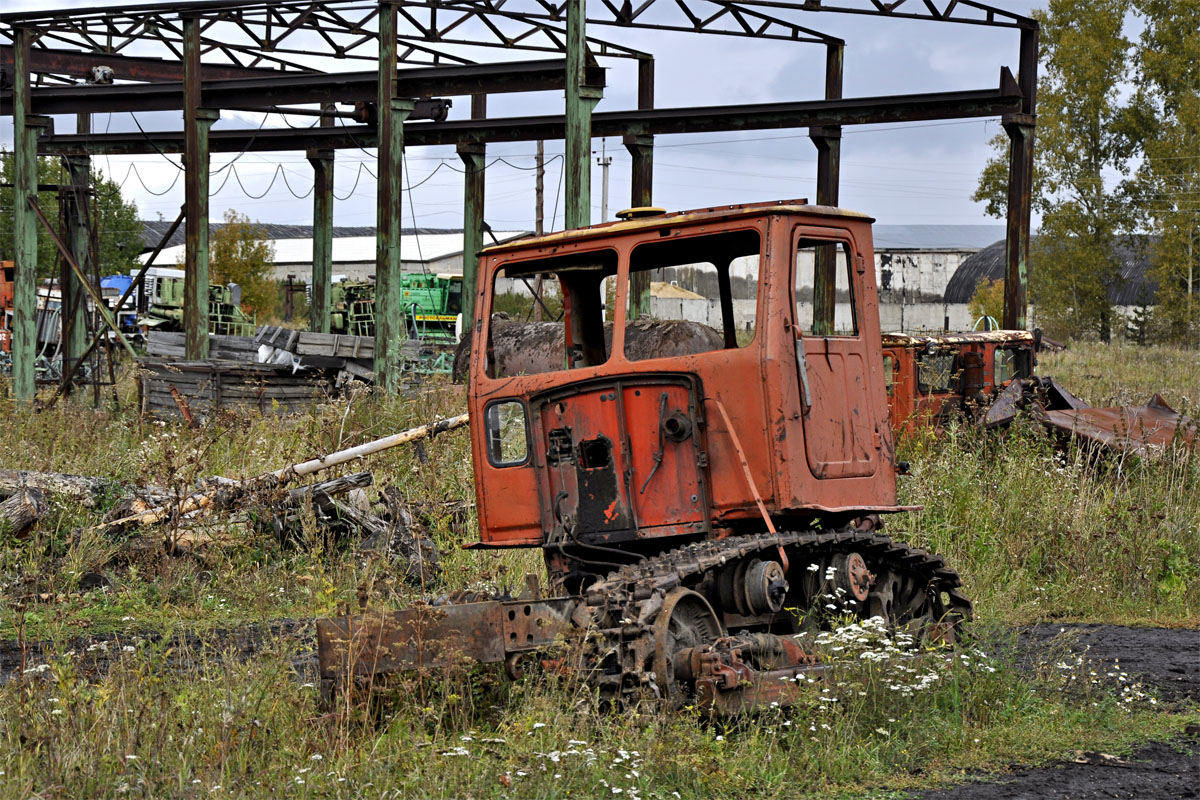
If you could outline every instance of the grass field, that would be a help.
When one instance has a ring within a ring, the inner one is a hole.
[[[125,542],[75,532],[105,511],[59,504],[37,533],[22,541],[0,535],[0,641],[49,640],[52,655],[30,665],[28,678],[0,685],[0,796],[294,797],[774,797],[852,795],[930,785],[970,770],[1046,760],[1076,749],[1117,751],[1137,741],[1166,736],[1200,719],[1193,705],[1164,710],[1151,693],[1052,653],[1042,669],[1017,669],[1012,626],[1040,620],[1080,620],[1195,627],[1200,624],[1200,455],[1179,452],[1152,462],[1059,449],[1032,427],[1019,425],[1000,435],[963,428],[907,438],[900,447],[914,474],[901,479],[902,500],[924,508],[890,524],[893,536],[939,551],[959,570],[977,611],[972,644],[950,656],[849,664],[829,681],[811,686],[800,706],[722,725],[700,723],[694,715],[600,714],[590,694],[550,675],[513,684],[491,671],[420,676],[398,686],[384,714],[322,715],[307,667],[312,645],[303,633],[268,634],[252,656],[218,657],[227,640],[217,633],[251,623],[321,617],[365,601],[378,608],[401,607],[415,596],[381,559],[364,559],[313,536],[286,548],[235,517],[216,531],[223,543],[194,558],[148,558],[112,565]],[[0,445],[0,467],[99,475],[186,492],[200,476],[247,476],[461,410],[461,390],[446,385],[409,400],[385,401],[363,395],[294,419],[226,416],[197,431],[65,403],[38,415],[0,399],[8,430]],[[536,553],[473,553],[459,547],[475,537],[474,520],[438,514],[441,502],[474,497],[466,434],[452,432],[427,447],[428,464],[403,448],[370,459],[377,486],[397,485],[409,500],[431,502],[446,588],[516,586],[540,564]],[[1200,359],[1186,351],[1082,345],[1042,359],[1039,369],[1094,404],[1141,403],[1157,390],[1180,412],[1200,412]],[[93,675],[83,668],[88,635],[115,634],[111,668]],[[207,651],[174,634],[213,631]],[[85,592],[80,581],[98,572],[109,585]]]

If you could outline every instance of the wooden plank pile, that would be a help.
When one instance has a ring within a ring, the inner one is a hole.
[[[162,418],[181,417],[189,423],[202,419],[221,409],[254,408],[264,413],[286,414],[306,410],[312,403],[328,400],[333,388],[325,370],[296,371],[289,365],[260,364],[222,360],[178,361],[161,358],[147,358],[140,361],[139,402],[143,413]]]

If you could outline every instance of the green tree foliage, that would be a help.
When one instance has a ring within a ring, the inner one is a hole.
[[[1041,26],[1041,61],[1038,94],[1034,204],[1043,219],[1039,238],[1031,248],[1031,295],[1040,324],[1054,337],[1110,336],[1113,313],[1108,292],[1121,281],[1120,264],[1114,252],[1115,241],[1129,225],[1127,204],[1104,185],[1106,175],[1127,173],[1132,149],[1131,139],[1115,123],[1122,113],[1118,93],[1131,46],[1123,34],[1124,19],[1133,0],[1050,0],[1047,10],[1034,13]],[[1006,208],[1007,138],[999,136],[995,141],[1000,151],[984,168],[974,199],[986,202],[988,212],[1001,216]]]
[[[231,208],[226,212],[223,225],[215,229],[211,237],[210,250],[210,279],[213,284],[237,283],[242,289],[242,308],[264,319],[273,317],[279,298],[279,289],[271,274],[275,254],[273,244],[268,240],[265,227],[251,221]]]
[[[93,170],[92,181],[96,194],[94,209],[97,216],[97,240],[101,275],[125,273],[138,266],[137,258],[143,247],[142,230],[136,205],[123,199],[118,184],[106,178],[100,170]],[[11,187],[0,188],[0,260],[11,260],[13,256],[13,208],[14,192]],[[38,278],[58,277],[58,251],[51,238],[38,222]],[[38,184],[46,185],[65,184],[69,182],[68,172],[57,159],[38,158]],[[60,230],[58,192],[47,191],[38,193],[38,205],[65,240],[65,230]],[[0,184],[12,184],[14,176],[14,158],[11,152],[0,150]]]
[[[1144,25],[1136,50],[1136,88],[1125,119],[1126,130],[1141,145],[1142,161],[1127,187],[1133,210],[1154,236],[1149,249],[1152,277],[1159,286],[1150,326],[1155,338],[1192,346],[1200,345],[1200,0],[1135,0]]]
[[[1004,280],[983,279],[977,284],[974,292],[968,303],[968,312],[973,321],[985,316],[990,316],[1000,322],[1003,318],[1004,296]]]

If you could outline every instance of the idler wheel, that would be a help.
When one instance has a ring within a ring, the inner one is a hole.
[[[866,601],[871,588],[875,581],[875,577],[868,569],[864,559],[856,552],[845,554],[838,554],[833,557],[831,565],[833,569],[833,583],[835,590],[839,588],[843,590],[843,598],[852,599],[861,604]]]
[[[782,610],[788,589],[782,565],[772,560],[753,560],[746,569],[743,578],[743,590],[747,606],[752,614],[772,614]]]
[[[667,595],[653,625],[654,643],[653,667],[660,692],[669,705],[678,705],[684,696],[682,683],[690,673],[690,664],[676,664],[676,656],[682,652],[710,644],[724,635],[720,622],[708,601],[699,593],[679,586]]]

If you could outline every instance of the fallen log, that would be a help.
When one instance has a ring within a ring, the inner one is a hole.
[[[26,488],[36,489],[44,493],[73,499],[88,507],[96,506],[98,500],[111,493],[121,491],[121,485],[109,479],[60,473],[27,471],[22,470],[0,469],[0,495],[7,496],[14,495]]]
[[[464,426],[469,420],[467,413],[455,417],[420,426],[386,437],[244,480],[224,483],[215,488],[192,494],[179,503],[166,504],[99,525],[96,529],[101,532],[133,525],[151,525],[198,512],[205,512],[214,506],[227,509],[243,507],[254,504],[263,492],[279,488],[301,477],[354,461],[390,448],[417,441]]]
[[[44,494],[37,488],[22,488],[0,504],[0,532],[19,537],[36,525],[46,513],[46,505]]]

